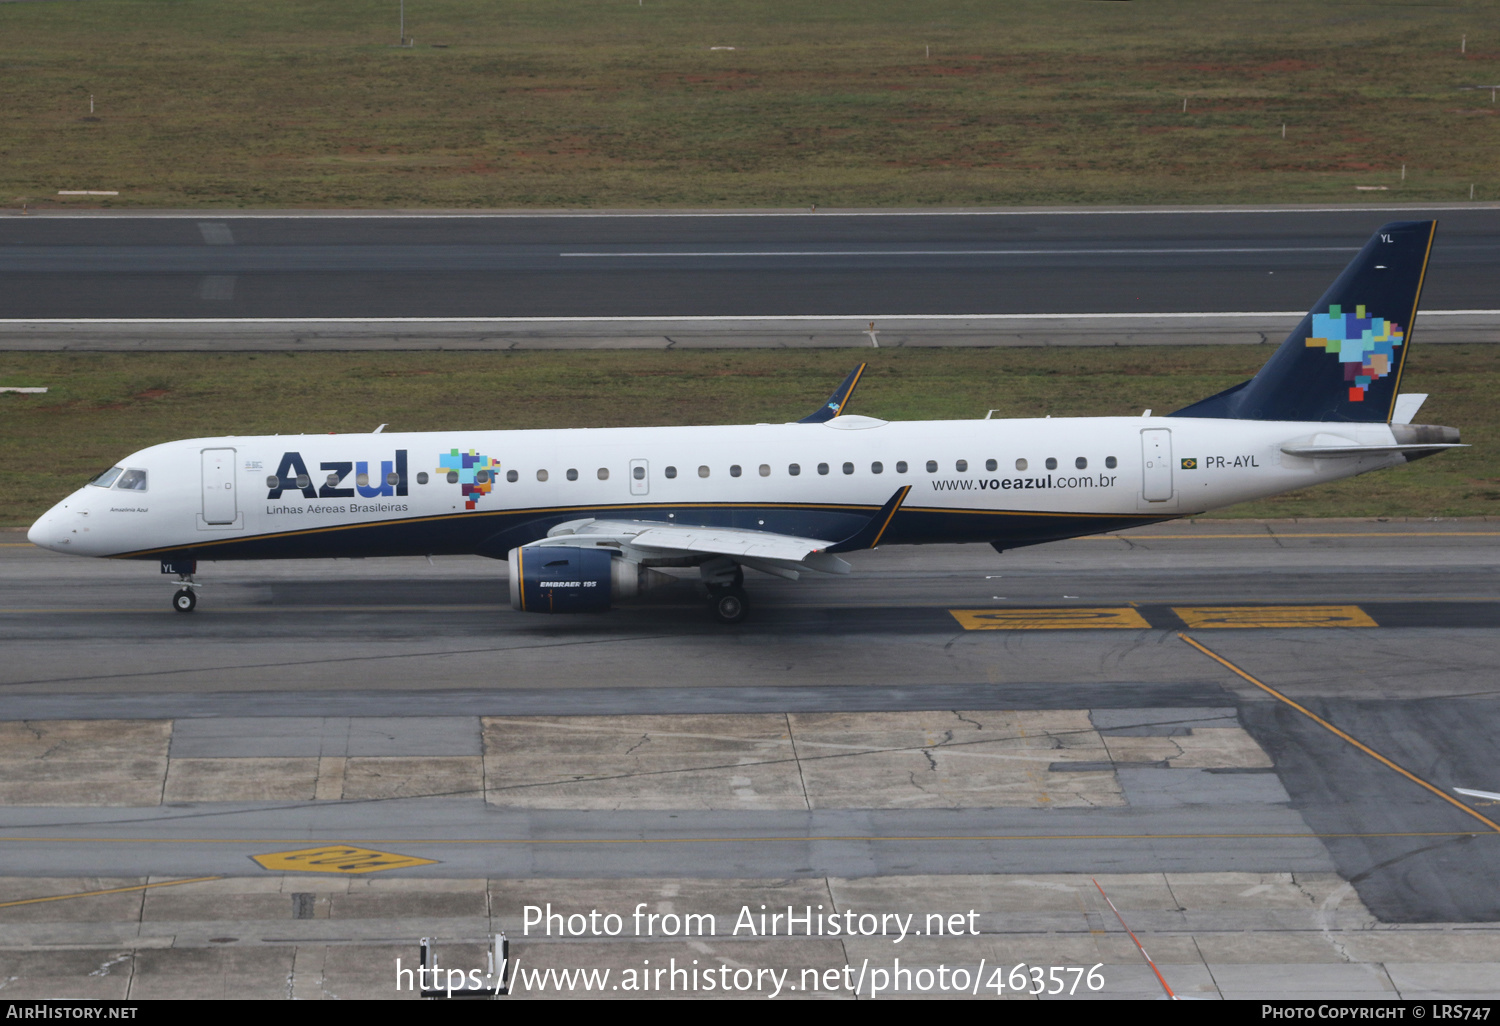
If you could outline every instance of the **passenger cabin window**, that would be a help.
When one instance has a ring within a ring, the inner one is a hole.
[[[766,464],[763,464],[758,467],[759,476],[764,477],[770,476],[771,470],[770,466]]]
[[[928,460],[926,463],[926,469],[928,473],[936,473],[938,469],[938,463],[934,460]]]
[[[1083,457],[1079,457],[1075,459],[1075,468],[1081,470],[1087,468],[1087,459]]]
[[[705,465],[700,465],[698,468],[698,476],[701,478],[708,478],[710,475],[710,468]]]
[[[518,481],[518,472],[514,470],[507,471],[506,480],[511,483],[514,483]],[[450,474],[450,481],[456,480],[456,474]]]
[[[956,461],[955,466],[956,471],[961,472],[967,472],[968,468],[967,461],[961,459]]]
[[[1028,461],[1024,458],[1018,458],[1015,462],[1015,469],[1018,471],[1024,471],[1028,469]]]
[[[635,480],[644,480],[646,475],[646,470],[644,467],[638,466],[633,468],[632,475]]]
[[[400,482],[400,477],[396,472],[392,471],[386,475],[385,481],[387,485],[394,487],[398,486]]]
[[[449,484],[456,484],[459,480],[459,473],[455,470],[450,470],[446,475],[446,479]]]
[[[1106,468],[1113,469],[1117,467],[1117,459],[1113,456],[1106,457],[1105,464]]]
[[[609,470],[606,468],[598,468],[596,475],[600,481],[608,480],[609,476]]]
[[[103,488],[109,488],[124,469],[117,467],[112,467],[100,473],[90,480],[87,484]],[[268,478],[268,487],[273,488],[277,486],[278,479],[273,475]]]
[[[566,472],[566,479],[570,481],[576,481],[578,478],[578,472],[576,468],[569,468]]]
[[[546,482],[548,479],[548,472],[544,469],[536,471],[536,477],[539,482]]]
[[[425,472],[419,472],[416,478],[418,485],[426,485],[429,481],[429,475]],[[330,484],[332,485],[338,483],[334,481]],[[335,475],[330,475],[330,477],[335,477]]]
[[[826,463],[819,463],[817,467],[817,472],[821,475],[827,475],[829,472],[829,465]]]
[[[489,482],[491,476],[489,470],[478,470],[475,475],[475,481],[482,484]],[[545,480],[545,476],[541,476],[539,480]],[[545,475],[545,471],[539,473]],[[364,483],[362,480],[360,483]]]
[[[740,465],[731,465],[730,470],[730,476],[734,478],[739,478],[742,473],[742,469]]]
[[[871,474],[879,474],[883,473],[883,464],[878,461],[871,463]]]
[[[986,470],[992,472],[997,470],[998,464],[995,459],[992,458],[987,460],[985,466]]]
[[[306,489],[311,487],[311,479],[309,475],[305,474],[299,474],[296,479],[296,487],[300,489]],[[360,483],[367,484],[368,478],[368,474],[363,474],[359,475]],[[116,487],[124,487],[124,476]],[[144,474],[143,476],[143,485],[144,483]]]
[[[896,472],[899,474],[904,474],[908,472],[908,464],[904,461],[898,461],[896,465]]]
[[[1045,462],[1046,469],[1051,470],[1055,470],[1057,467],[1057,460],[1054,458],[1048,457]]]
[[[664,476],[668,479],[674,479],[677,475],[677,468],[674,466],[667,466],[664,470]],[[636,468],[644,473],[643,468]]]
[[[842,466],[842,470],[845,475],[852,475],[854,472],[854,464],[851,462],[845,462]]]
[[[793,463],[788,465],[788,475],[794,477],[800,475],[800,465],[796,463]]]
[[[121,475],[115,485],[116,489],[143,491],[147,491],[147,472],[143,470],[129,469]]]

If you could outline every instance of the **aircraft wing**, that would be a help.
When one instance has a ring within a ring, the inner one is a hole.
[[[533,544],[545,546],[575,546],[581,543],[617,547],[630,558],[659,559],[686,556],[721,556],[765,572],[795,580],[800,569],[846,575],[853,568],[833,553],[876,547],[910,490],[910,485],[899,488],[863,527],[848,538],[837,540],[809,538],[761,530],[628,520],[584,519],[566,522],[553,527],[545,538]]]
[[[663,524],[656,522],[597,520],[569,521],[554,528],[537,545],[577,545],[581,542],[610,546],[616,545],[633,557],[646,559],[696,555],[723,556],[767,572],[796,579],[796,570],[815,570],[828,573],[848,573],[851,565],[826,551],[834,542],[748,529]]]

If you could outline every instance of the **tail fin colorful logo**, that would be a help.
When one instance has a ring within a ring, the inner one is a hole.
[[[440,454],[437,473],[446,475],[448,482],[460,484],[466,509],[475,509],[479,500],[489,493],[492,489],[501,464],[499,460],[478,453],[472,449],[465,453],[455,448],[444,454]]]
[[[1344,368],[1344,376],[1350,387],[1348,397],[1351,402],[1363,401],[1370,383],[1388,375],[1396,363],[1395,347],[1404,343],[1404,328],[1381,317],[1367,316],[1365,305],[1357,305],[1355,313],[1344,313],[1340,304],[1331,305],[1327,314],[1312,314],[1312,336],[1305,340],[1308,348],[1320,347],[1338,357]]]

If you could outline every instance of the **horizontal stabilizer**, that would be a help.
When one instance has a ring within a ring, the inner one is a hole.
[[[1361,445],[1341,446],[1289,445],[1280,447],[1283,453],[1293,456],[1315,458],[1355,457],[1416,452],[1424,452],[1429,453],[1441,450],[1469,446],[1462,443],[1435,443],[1431,444]]]
[[[1454,791],[1461,794],[1472,797],[1495,801],[1500,801],[1500,793],[1489,792],[1480,790],[1454,787]]]

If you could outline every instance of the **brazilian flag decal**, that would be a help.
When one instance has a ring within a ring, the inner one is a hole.
[[[1181,461],[1181,469],[1186,470],[1192,470],[1197,469],[1197,458],[1183,458]]]

